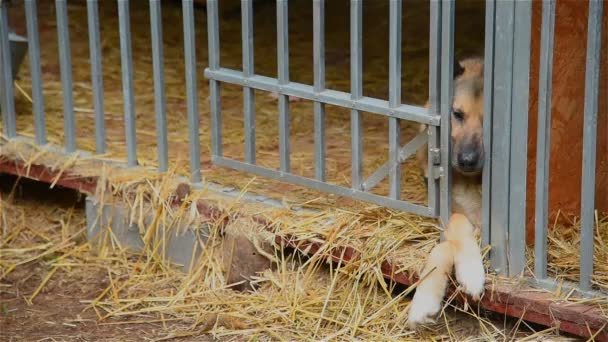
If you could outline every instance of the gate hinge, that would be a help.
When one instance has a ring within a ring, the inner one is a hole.
[[[444,171],[443,167],[439,166],[433,166],[432,171],[432,175],[435,180],[439,179],[443,176],[444,172]]]

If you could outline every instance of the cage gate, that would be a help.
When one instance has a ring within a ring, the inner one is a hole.
[[[454,7],[453,1],[432,1],[430,8],[429,108],[406,105],[401,102],[401,86],[402,2],[390,0],[389,65],[389,101],[362,96],[362,32],[363,0],[350,1],[350,93],[327,89],[325,85],[325,63],[324,0],[313,0],[314,85],[310,85],[289,81],[288,0],[276,1],[278,78],[273,78],[256,75],[254,71],[253,38],[253,1],[242,1],[242,72],[220,67],[218,0],[207,0],[209,56],[209,65],[204,74],[209,79],[213,138],[213,163],[238,170],[276,179],[315,189],[429,217],[441,216],[446,223],[450,205],[449,126],[452,87]],[[351,189],[325,182],[325,103],[350,109],[352,173]],[[314,102],[315,179],[291,174],[290,161],[290,150],[289,95]],[[255,129],[254,90],[278,93],[278,106],[280,170],[275,170],[256,165],[255,150]],[[220,90],[222,82],[243,86],[245,138],[245,162],[224,157],[222,153]],[[362,128],[361,111],[384,116],[389,120],[389,142],[388,161],[365,179],[363,173]],[[400,200],[400,164],[428,142],[429,155],[428,204],[424,206]],[[428,130],[420,133],[407,144],[400,146],[400,120],[408,120],[428,125]],[[391,191],[387,197],[368,192],[388,176]]]

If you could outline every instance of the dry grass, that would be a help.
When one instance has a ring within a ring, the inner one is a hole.
[[[110,284],[98,298],[86,298],[98,320],[122,324],[154,320],[162,324],[167,337],[196,335],[208,330],[216,336],[249,336],[253,339],[313,339],[323,337],[373,339],[387,338],[412,339],[500,339],[516,336],[482,317],[473,326],[462,324],[462,316],[450,312],[436,329],[419,335],[405,329],[406,296],[391,300],[391,289],[380,276],[380,261],[386,258],[402,266],[403,270],[418,271],[422,260],[438,239],[438,231],[431,220],[333,196],[323,196],[312,190],[216,168],[210,164],[210,129],[207,84],[199,73],[198,100],[203,179],[284,199],[284,204],[323,210],[314,213],[248,206],[221,198],[204,189],[191,195],[188,204],[203,198],[231,213],[256,211],[272,223],[276,235],[290,234],[302,240],[323,242],[323,252],[350,245],[366,257],[349,267],[327,270],[318,258],[297,262],[279,252],[279,269],[259,277],[260,289],[251,293],[237,293],[226,288],[217,260],[210,256],[184,275],[152,256],[152,248],[135,257],[121,250],[117,241],[110,241],[96,257],[86,243],[73,241],[80,235],[58,234],[55,227],[36,232],[23,226],[16,217],[28,218],[44,226],[51,213],[49,207],[30,215],[31,208],[21,208],[7,201],[2,201],[3,239],[2,275],[6,276],[28,263],[41,262],[49,267],[47,283],[63,272],[83,272],[89,267],[100,267],[107,272]],[[199,219],[191,209],[174,213],[166,203],[176,185],[173,176],[188,176],[188,150],[181,27],[173,21],[180,16],[180,7],[164,6],[165,77],[167,84],[167,110],[171,171],[163,177],[153,169],[157,162],[148,14],[145,10],[132,10],[137,124],[138,161],[142,168],[126,170],[111,166],[125,160],[124,132],[116,8],[108,5],[100,7],[108,152],[104,157],[78,153],[64,159],[49,148],[40,148],[23,141],[1,142],[1,156],[84,176],[101,177],[96,195],[104,204],[115,197],[127,202],[137,215],[145,198],[163,219]],[[90,152],[95,151],[88,51],[84,4],[69,4],[78,148]],[[52,3],[39,4],[47,131],[54,146],[63,144],[62,104]],[[329,182],[348,186],[350,177],[349,111],[329,106],[327,112],[327,168]],[[298,101],[291,106],[292,142],[292,167],[295,173],[310,177],[314,175],[312,104]],[[278,168],[278,137],[275,99],[259,92],[256,98],[257,156],[259,165]],[[337,42],[327,46],[327,86],[348,92],[348,29],[348,22],[339,18],[328,21],[328,39]],[[222,109],[225,156],[243,159],[242,97],[239,87],[222,87]],[[408,103],[422,104],[426,97],[427,45],[409,42],[404,45],[404,97]],[[550,266],[555,275],[573,280],[578,276],[577,224],[567,229],[553,229],[550,242]],[[366,39],[365,95],[387,98],[386,42],[381,39]],[[367,174],[386,161],[388,147],[386,119],[365,114],[364,170]],[[256,57],[256,72],[263,75],[275,75],[273,20],[256,23]],[[222,17],[222,62],[224,66],[240,68],[240,19],[238,13]],[[25,137],[33,137],[32,107],[27,95],[32,89],[26,61],[17,84],[24,90],[17,94],[18,130]],[[411,159],[403,165],[402,198],[424,204],[427,191],[420,172]],[[290,21],[291,51],[310,51],[310,30],[304,29],[309,23],[309,5]],[[608,259],[605,246],[606,219],[600,219],[596,243],[596,286],[607,290]],[[291,55],[292,79],[310,84],[312,59],[306,54]],[[426,42],[427,26],[414,10],[405,12],[406,37],[417,37]],[[200,70],[207,65],[205,14],[197,11],[197,54]],[[386,31],[388,19],[377,15],[365,35],[380,36]],[[403,124],[403,139],[413,136],[416,126]],[[70,263],[49,262],[44,255],[58,255]],[[460,8],[463,13],[474,13],[476,8],[467,2]],[[464,36],[481,30],[472,20]],[[386,195],[388,187],[383,181],[374,192]],[[384,6],[374,4],[366,13],[383,12]],[[208,249],[213,250],[221,241],[212,238]],[[275,16],[272,5],[260,15]],[[65,225],[76,229],[83,218]],[[16,15],[23,15],[21,8],[14,8]],[[475,49],[459,43],[468,52]],[[44,289],[44,277],[38,287]],[[427,11],[419,1],[420,11]]]
[[[411,289],[397,291],[378,276],[377,261],[366,259],[345,267],[324,263],[320,253],[309,259],[276,250],[277,267],[256,277],[257,289],[246,292],[232,291],[225,282],[217,250],[221,244],[215,224],[204,253],[194,267],[183,274],[155,256],[150,247],[138,254],[128,253],[112,242],[94,251],[83,237],[85,223],[83,209],[59,208],[55,205],[30,201],[14,201],[4,194],[0,214],[6,228],[0,247],[3,256],[0,266],[4,297],[15,290],[17,280],[10,275],[29,265],[36,264],[43,270],[23,297],[34,309],[46,302],[35,298],[55,287],[52,283],[60,279],[79,279],[83,284],[102,281],[105,286],[83,298],[74,298],[84,306],[78,317],[90,317],[101,326],[127,327],[155,325],[154,341],[179,337],[260,340],[466,340],[496,340],[557,338],[552,331],[531,332],[525,323],[497,321],[470,311],[466,313],[448,303],[438,324],[430,329],[412,332],[407,328],[406,314],[409,303],[407,295]],[[77,331],[84,328],[76,317],[64,317]]]

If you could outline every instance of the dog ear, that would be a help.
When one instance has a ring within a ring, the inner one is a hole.
[[[453,70],[454,76],[453,74],[454,79],[455,79],[464,73],[465,70],[460,63],[455,57],[454,59]]]

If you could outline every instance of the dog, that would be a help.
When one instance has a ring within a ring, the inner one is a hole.
[[[444,232],[445,241],[435,246],[430,253],[420,277],[421,280],[417,288],[408,313],[408,321],[410,328],[414,329],[419,324],[434,323],[433,317],[441,310],[441,305],[452,270],[454,267],[457,280],[465,293],[471,296],[474,300],[478,300],[484,292],[485,280],[485,270],[483,264],[483,258],[475,236],[476,229],[464,215],[455,213],[450,219],[447,228]]]
[[[483,60],[479,58],[470,58],[454,63],[454,90],[450,122],[452,130],[451,135],[452,152],[450,156],[450,163],[453,169],[452,194],[453,214],[444,233],[445,241],[434,247],[421,274],[421,280],[416,290],[409,312],[409,323],[412,328],[419,324],[433,322],[432,317],[439,312],[452,268],[456,269],[456,278],[465,292],[477,300],[483,292],[485,283],[485,273],[483,261],[477,239],[481,224],[481,174],[485,157],[483,141],[483,125],[484,103],[483,92],[484,70]],[[428,161],[427,144],[417,152],[418,163],[424,172],[424,176],[428,179],[427,159]],[[421,125],[420,131],[427,130],[427,125]]]
[[[451,123],[452,130],[451,135],[452,150],[450,161],[453,170],[452,183],[452,208],[454,212],[464,214],[478,230],[481,224],[481,174],[484,163],[485,155],[483,141],[483,124],[484,102],[483,90],[484,72],[483,58],[469,58],[454,63],[454,92],[452,104]],[[424,173],[425,178],[428,178],[427,162],[428,158],[427,145],[423,145],[417,154],[417,160]],[[420,125],[420,131],[427,130],[427,125]]]

